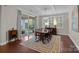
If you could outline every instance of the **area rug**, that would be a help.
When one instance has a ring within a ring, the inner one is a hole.
[[[57,35],[52,35],[52,38],[50,42],[46,44],[44,44],[40,41],[36,42],[35,39],[31,39],[21,43],[21,45],[25,46],[36,51],[43,53],[59,53],[60,51],[60,44],[61,36]]]

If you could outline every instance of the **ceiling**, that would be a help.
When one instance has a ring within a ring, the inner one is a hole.
[[[33,14],[34,15],[38,15],[42,16],[43,15],[51,15],[55,14],[59,13],[57,14],[62,13],[66,13],[73,7],[70,5],[22,5],[18,6],[18,7],[27,11]]]

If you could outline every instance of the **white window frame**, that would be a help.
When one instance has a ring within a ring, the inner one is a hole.
[[[62,18],[62,27],[60,27],[56,26],[57,29],[63,29],[64,27],[64,16],[62,15],[59,16],[46,16],[49,18],[49,24],[50,27],[54,27],[54,23],[53,19],[54,21],[53,17],[54,19],[56,17],[56,21],[57,19],[57,17],[63,17]],[[43,17],[42,20],[42,28],[46,28],[45,27],[44,21],[43,21],[45,17]],[[52,22],[51,22],[50,21],[51,18],[52,20]],[[50,24],[50,23],[52,23],[52,25]]]
[[[59,27],[57,26],[58,29],[63,29],[64,27],[64,17],[62,16],[56,16],[58,17],[62,17],[62,27]]]
[[[44,23],[45,17],[43,17],[42,20],[42,28],[45,28],[45,21]],[[50,16],[46,17],[49,18],[49,17]],[[50,24],[50,23],[49,22],[49,24]]]

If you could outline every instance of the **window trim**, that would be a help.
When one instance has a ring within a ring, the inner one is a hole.
[[[47,16],[49,20],[49,26],[52,27],[53,27],[54,27],[53,21],[55,17],[56,17],[56,21],[58,17],[61,17],[62,19],[62,27],[56,27],[58,29],[64,29],[64,15],[60,15],[60,16]],[[43,21],[45,17],[42,17],[42,26],[44,29],[45,25],[43,23],[45,22]],[[52,19],[52,22],[51,21],[50,23],[50,19]],[[52,26],[51,26],[51,22],[52,24]],[[54,17],[54,18],[53,19],[53,17]]]
[[[62,17],[62,27],[57,27],[57,29],[64,29],[64,16],[56,16],[58,17]]]

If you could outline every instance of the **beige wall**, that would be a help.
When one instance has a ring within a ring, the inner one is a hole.
[[[16,30],[17,28],[16,24],[17,26],[17,12],[15,6],[2,6],[1,11],[2,9],[1,14],[1,36],[2,44],[4,44],[8,41],[6,40],[7,36],[6,38],[6,32],[12,28],[13,26]]]
[[[79,32],[72,31],[72,12],[73,8],[69,13],[69,35],[72,40],[78,49],[79,49]],[[75,9],[77,6],[74,6]]]
[[[0,45],[2,43],[1,36],[1,5],[0,8]]]

